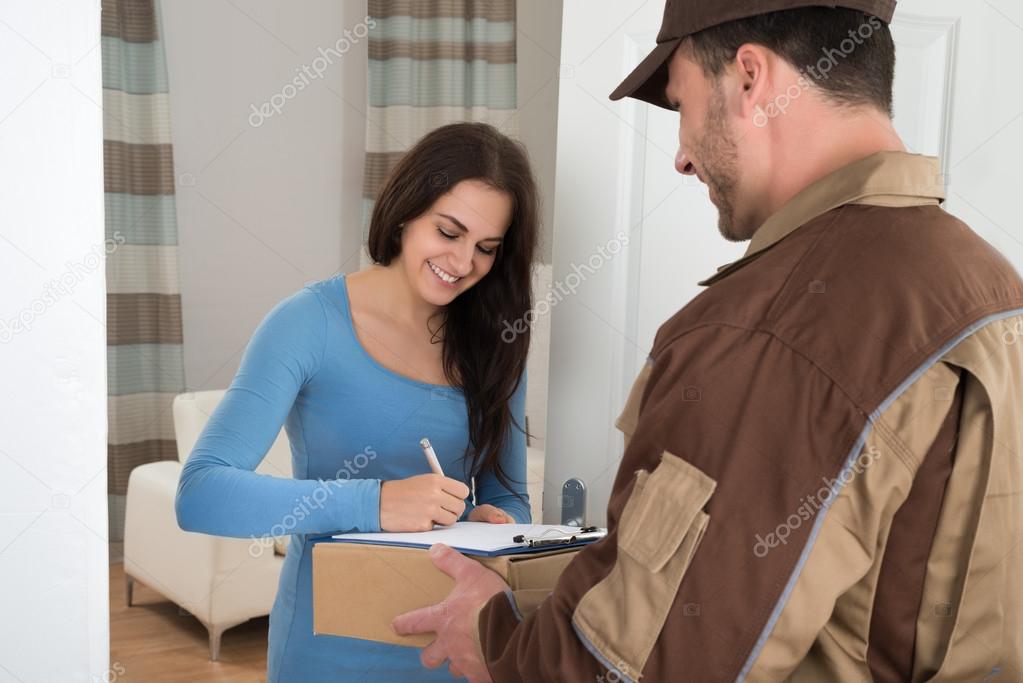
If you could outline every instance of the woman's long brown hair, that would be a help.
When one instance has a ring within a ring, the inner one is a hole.
[[[509,195],[512,201],[512,220],[496,253],[492,269],[477,284],[454,299],[443,311],[443,362],[445,375],[451,385],[462,389],[468,409],[469,442],[464,457],[470,465],[467,473],[475,478],[492,471],[500,483],[512,492],[510,481],[498,458],[510,442],[513,420],[509,405],[525,369],[530,340],[531,281],[539,228],[538,191],[524,147],[485,123],[455,123],[435,129],[424,137],[401,158],[385,180],[373,210],[368,239],[368,252],[374,262],[386,266],[401,252],[401,225],[426,213],[438,199],[464,180],[477,180]],[[523,332],[508,340],[501,335],[506,323]],[[513,425],[524,433],[524,425]]]

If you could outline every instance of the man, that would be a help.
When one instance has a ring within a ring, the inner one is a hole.
[[[611,97],[630,96],[680,112],[678,172],[699,175],[720,213],[720,231],[728,240],[752,239],[746,255],[702,283],[709,287],[662,326],[618,423],[627,445],[608,504],[608,537],[580,552],[548,595],[515,595],[493,574],[446,547],[431,549],[436,565],[454,577],[456,587],[442,604],[396,618],[398,632],[438,632],[420,658],[430,668],[450,659],[452,673],[477,681],[908,681],[1023,680],[1023,416],[1023,282],[1007,261],[940,205],[945,194],[937,160],[908,153],[890,123],[894,49],[889,29],[894,0],[786,1],[668,0],[657,46]]]

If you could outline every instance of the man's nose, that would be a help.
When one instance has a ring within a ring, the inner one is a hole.
[[[694,166],[688,159],[681,146],[676,153],[675,160],[675,167],[677,172],[684,175],[695,175],[696,171]]]

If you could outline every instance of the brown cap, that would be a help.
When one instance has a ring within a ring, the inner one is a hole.
[[[674,51],[686,36],[720,24],[771,12],[814,6],[854,9],[877,17],[886,23],[891,23],[897,0],[840,0],[833,2],[798,0],[666,0],[662,24],[656,40],[657,44],[653,50],[609,96],[613,101],[628,96],[668,109],[672,109],[665,99],[664,92],[668,79],[668,62]]]

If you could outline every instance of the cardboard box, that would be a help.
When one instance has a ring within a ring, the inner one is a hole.
[[[312,550],[313,633],[352,637],[413,647],[424,647],[434,640],[434,635],[398,636],[389,625],[396,615],[443,601],[453,587],[453,580],[434,566],[425,549],[333,542],[317,542]],[[522,589],[553,588],[560,574],[580,547],[543,552],[493,557],[472,557],[500,575],[513,590]]]

